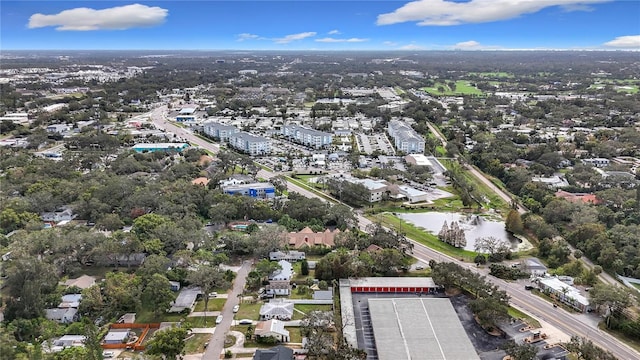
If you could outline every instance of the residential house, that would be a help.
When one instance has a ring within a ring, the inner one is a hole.
[[[66,324],[72,323],[78,319],[77,312],[78,312],[77,308],[52,308],[48,309],[45,309],[45,318],[59,323]]]
[[[588,204],[599,204],[601,201],[597,198],[595,194],[589,193],[572,193],[561,190],[556,190],[555,197],[564,199],[570,202],[574,203],[578,203],[580,202]]]
[[[285,301],[284,299],[272,299],[271,301],[262,305],[259,312],[260,320],[268,320],[275,319],[279,320],[288,321],[292,319],[294,308],[294,302]]]
[[[304,260],[306,256],[305,257],[305,252],[295,251],[290,251],[284,252],[277,250],[279,251],[271,252],[269,254],[269,260],[272,261],[276,261],[285,260],[290,262],[294,262],[302,260]]]
[[[549,187],[555,188],[559,188],[569,186],[569,184],[567,180],[562,176],[558,175],[553,175],[555,176],[545,177],[532,177],[531,181],[536,182],[540,182],[545,184]]]
[[[177,291],[176,292],[180,290],[181,286],[180,282],[174,281],[169,281],[170,285],[170,289],[173,291]]]
[[[65,335],[56,339],[44,341],[42,344],[42,348],[44,352],[49,353],[59,352],[65,349],[70,347],[79,346],[84,347],[84,343],[86,340],[86,336],[82,335]]]
[[[125,323],[123,324],[135,323],[136,315],[136,313],[126,313],[120,317],[116,322],[117,323]]]
[[[331,247],[335,247],[334,239],[336,235],[340,233],[339,229],[332,230],[327,229],[323,232],[316,233],[308,227],[306,227],[298,232],[290,232],[288,235],[288,243],[290,247],[298,249],[306,247],[322,246]]]
[[[257,349],[253,356],[253,360],[294,360],[293,350],[284,346],[278,346],[270,349]]]
[[[69,279],[63,283],[64,286],[69,287],[77,287],[81,289],[85,289],[90,287],[96,284],[96,278],[91,276],[85,275],[83,275],[79,277],[74,279]]]
[[[271,144],[269,139],[259,136],[253,135],[249,133],[243,132],[239,132],[230,135],[228,140],[229,142],[229,146],[235,149],[250,155],[253,156],[267,155],[271,153]]]
[[[41,213],[40,218],[41,216],[42,221],[52,223],[59,223],[63,221],[67,222],[73,220],[77,215],[72,212],[74,211],[70,208],[63,208],[53,212],[45,212]]]
[[[58,308],[78,308],[82,299],[82,295],[80,294],[68,294],[62,296],[61,302],[58,306]]]
[[[285,329],[283,322],[275,319],[264,321],[258,322],[256,326],[254,331],[254,335],[258,338],[265,337],[271,337],[275,338],[279,342],[289,342],[290,338],[289,331]]]
[[[313,294],[313,300],[332,300],[333,298],[333,288],[329,287],[328,290],[315,290]]]
[[[199,177],[195,179],[190,182],[194,185],[207,186],[210,181],[208,178],[204,177]]]
[[[108,333],[104,336],[103,343],[106,344],[121,344],[126,342],[129,336],[129,333],[131,329],[110,329]]]
[[[269,281],[269,285],[265,287],[267,294],[278,295],[290,295],[291,288],[290,285],[290,281],[294,274],[293,268],[291,263],[285,260],[281,260],[277,262],[281,268],[275,271],[268,277]]]
[[[396,120],[389,121],[387,130],[389,134],[394,140],[394,144],[397,150],[408,154],[417,153],[424,153],[425,147],[425,142],[423,137],[414,130],[411,126],[404,122]]]

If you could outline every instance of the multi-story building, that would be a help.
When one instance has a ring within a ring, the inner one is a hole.
[[[388,133],[394,140],[394,145],[398,151],[402,151],[408,154],[415,153],[424,153],[425,146],[425,142],[423,137],[407,124],[401,121],[395,120],[391,120],[388,125]]]
[[[254,135],[244,132],[238,132],[230,135],[228,141],[230,146],[235,149],[253,156],[270,154],[271,148],[270,140],[266,138]]]
[[[325,148],[331,145],[332,141],[332,134],[309,128],[297,125],[284,125],[282,129],[282,134],[290,140],[316,149]]]
[[[240,132],[240,130],[234,126],[230,125],[223,124],[211,121],[203,124],[203,132],[207,135],[213,138],[218,139],[221,141],[228,141],[229,137],[234,134]]]
[[[222,189],[225,194],[232,195],[238,194],[255,198],[266,199],[275,198],[275,187],[270,183],[266,182],[264,183],[255,183],[223,186]]]

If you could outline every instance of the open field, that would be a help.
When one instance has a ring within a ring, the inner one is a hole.
[[[480,96],[483,95],[483,92],[474,86],[468,81],[464,80],[457,80],[455,83],[455,90],[453,90],[446,84],[448,83],[440,82],[436,83],[433,87],[425,87],[421,89],[427,92],[432,95],[449,95],[447,96],[456,95],[476,95]],[[440,87],[444,90],[445,91],[440,91]]]
[[[226,299],[222,298],[211,298],[208,303],[208,307],[207,311],[221,311],[226,301]],[[196,312],[205,311],[204,306],[205,305],[203,300],[199,300],[196,304],[193,311],[198,311]]]
[[[192,334],[185,342],[185,346],[184,350],[186,354],[190,354],[203,353],[205,348],[204,344],[208,342],[211,337],[211,334]]]
[[[236,319],[245,319],[258,320],[259,318],[259,312],[262,304],[261,303],[258,303],[254,304],[241,304],[238,313],[236,313],[235,318]]]

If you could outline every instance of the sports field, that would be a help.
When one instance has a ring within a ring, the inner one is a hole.
[[[425,87],[421,89],[427,92],[432,95],[474,95],[479,96],[483,95],[483,92],[474,86],[468,81],[464,80],[456,80],[455,83],[455,89],[451,89],[447,83],[443,82],[437,82],[434,86],[430,87]]]

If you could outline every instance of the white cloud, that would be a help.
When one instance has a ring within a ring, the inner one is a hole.
[[[447,0],[417,0],[406,4],[392,12],[378,15],[377,25],[387,25],[406,22],[416,22],[422,26],[446,26],[470,23],[480,23],[504,20],[514,18],[524,14],[534,13],[548,7],[561,6],[566,10],[584,10],[586,5],[611,1],[612,0],[472,0],[465,2],[455,2]]]
[[[455,44],[454,47],[454,48],[461,49],[476,49],[482,46],[481,45],[479,42],[472,40],[469,41],[461,42]]]
[[[400,50],[425,50],[428,49],[424,47],[419,45],[413,44],[408,44],[410,45],[405,45],[398,48]]]
[[[318,33],[314,32],[302,32],[304,33],[293,34],[287,35],[281,38],[277,38],[273,40],[279,44],[286,44],[293,41],[300,40],[314,36]]]
[[[314,41],[318,42],[331,43],[341,43],[345,42],[349,43],[364,42],[368,41],[370,39],[360,38],[342,38],[344,39],[336,38],[326,37],[324,38],[317,39]]]
[[[66,10],[56,14],[48,15],[37,13],[32,15],[29,19],[28,28],[37,28],[55,26],[56,30],[67,31],[115,30],[123,30],[136,27],[148,27],[160,24],[164,21],[168,14],[168,10],[158,7],[151,7],[139,4],[128,5],[96,10],[91,8],[77,8]]]
[[[238,41],[251,40],[256,39],[260,39],[260,36],[258,35],[247,33],[242,33],[237,35]]]
[[[614,39],[610,41],[603,44],[608,47],[628,49],[640,49],[640,35],[632,35],[628,36],[621,36]]]
[[[334,35],[341,34],[341,32],[339,30],[335,29],[328,32],[329,35]]]

